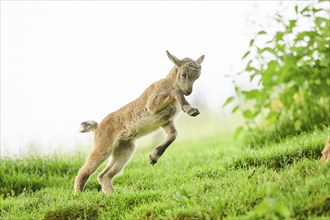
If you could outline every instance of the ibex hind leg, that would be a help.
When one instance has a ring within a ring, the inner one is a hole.
[[[92,151],[83,167],[79,170],[78,174],[75,179],[75,183],[74,188],[75,193],[77,193],[83,191],[83,189],[88,179],[92,173],[94,173],[97,168],[109,157],[109,153],[107,152],[100,152],[100,150],[99,149],[94,147],[93,151]]]
[[[176,138],[177,134],[176,128],[175,127],[173,121],[170,121],[169,123],[163,126],[163,128],[167,135],[166,139],[158,146],[157,146],[149,156],[149,163],[152,165],[156,164],[158,160],[169,146]]]
[[[100,173],[98,177],[99,181],[102,186],[102,189],[104,193],[110,194],[114,192],[114,189],[112,185],[112,181],[115,176],[116,175],[123,169],[131,157],[134,151],[135,146],[132,142],[128,141],[121,141],[116,147],[113,152],[112,155],[111,159],[107,167]]]

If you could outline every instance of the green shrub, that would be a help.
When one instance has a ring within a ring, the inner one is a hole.
[[[242,134],[245,143],[255,146],[264,144],[269,141],[277,141],[289,135],[294,135],[317,128],[325,126],[329,127],[330,121],[330,72],[329,68],[330,58],[330,34],[329,7],[328,2],[318,2],[307,6],[303,8],[295,7],[296,19],[289,20],[278,14],[274,18],[281,28],[276,33],[269,33],[265,30],[258,32],[256,37],[250,41],[249,49],[244,55],[242,59],[247,61],[245,69],[241,74],[248,74],[251,82],[258,80],[260,88],[245,91],[236,86],[235,90],[236,95],[228,98],[224,104],[233,103],[238,103],[231,112],[241,111],[245,121],[245,125],[236,129],[236,135]]]

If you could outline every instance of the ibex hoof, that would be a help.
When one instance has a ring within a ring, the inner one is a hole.
[[[152,165],[153,165],[157,163],[157,159],[153,158],[150,154],[148,158],[149,159],[149,163]]]
[[[189,115],[193,117],[194,117],[200,114],[199,110],[196,108],[191,108],[188,112]]]

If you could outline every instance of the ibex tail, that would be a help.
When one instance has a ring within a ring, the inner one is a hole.
[[[81,123],[80,132],[82,133],[91,132],[95,132],[96,129],[98,125],[98,123],[92,120],[88,120],[90,121],[85,121]]]

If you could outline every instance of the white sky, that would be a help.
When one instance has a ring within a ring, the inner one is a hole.
[[[170,2],[88,1],[1,1],[1,155],[12,155],[22,151],[33,142],[40,147],[52,149],[62,146],[67,147],[84,143],[90,136],[84,138],[77,131],[82,121],[92,119],[99,121],[111,112],[139,96],[149,84],[167,75],[172,66],[166,55],[166,50],[180,58],[187,57],[196,58],[205,53],[205,59],[202,65],[202,77],[195,83],[194,92],[188,99],[193,103],[197,97],[201,99],[211,108],[219,110],[225,99],[234,92],[229,78],[223,76],[227,74],[234,74],[242,68],[241,58],[247,49],[249,41],[255,31],[250,21],[267,25],[267,18],[272,17],[279,8],[279,1],[192,1]],[[293,10],[294,2],[282,3]]]

